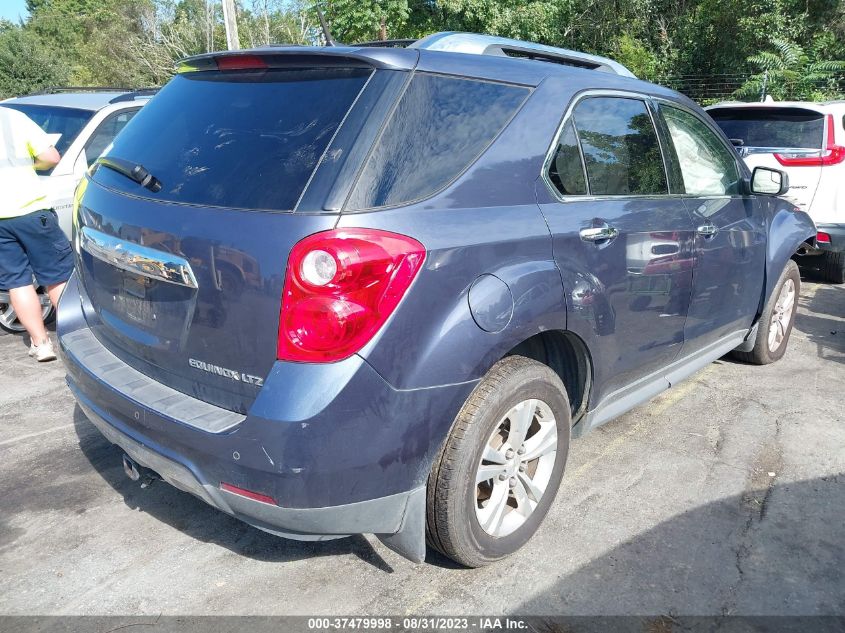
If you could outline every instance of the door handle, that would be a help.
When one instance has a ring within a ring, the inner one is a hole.
[[[696,230],[696,233],[706,238],[714,237],[719,231],[718,227],[711,223],[707,223],[698,227]]]
[[[607,224],[604,223],[598,226],[590,227],[581,229],[579,233],[582,240],[590,242],[601,242],[614,239],[619,233],[618,229]]]

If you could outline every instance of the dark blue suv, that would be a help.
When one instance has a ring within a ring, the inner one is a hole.
[[[507,39],[440,33],[407,47],[283,47],[197,56],[182,62],[176,76],[127,126],[77,189],[74,234],[77,268],[60,304],[58,329],[71,390],[90,420],[125,453],[124,466],[132,478],[155,475],[256,527],[291,539],[322,540],[369,532],[412,560],[423,560],[426,543],[465,565],[481,566],[514,552],[534,534],[556,495],[572,437],[582,434],[660,393],[729,351],[752,363],[769,363],[785,354],[801,283],[792,255],[816,234],[809,217],[778,197],[788,185],[782,172],[759,168],[751,175],[708,115],[680,94],[640,81],[613,61]]]

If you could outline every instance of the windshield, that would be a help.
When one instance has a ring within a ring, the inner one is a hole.
[[[742,140],[742,146],[751,147],[794,148],[821,149],[823,145],[824,116],[820,113],[799,108],[724,108],[709,110],[708,114],[712,117],[730,139]]]
[[[60,134],[59,139],[53,143],[56,149],[62,156],[76,138],[82,129],[92,117],[94,112],[89,110],[52,106],[10,103],[2,103],[3,107],[12,108],[26,115],[48,134]]]
[[[207,206],[260,210],[292,210],[335,132],[372,71],[368,69],[334,68],[223,72],[197,72],[178,75],[128,124],[104,155],[141,166],[161,183],[157,193],[112,170],[98,168],[93,179],[106,186],[151,199]]]

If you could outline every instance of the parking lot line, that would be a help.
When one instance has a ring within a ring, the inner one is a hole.
[[[54,427],[40,431],[22,435],[12,438],[6,440],[0,441],[0,446],[10,445],[18,442],[37,437],[57,431],[63,430],[69,428],[71,428],[75,425],[72,423]]]

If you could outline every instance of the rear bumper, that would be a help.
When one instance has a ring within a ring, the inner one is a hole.
[[[106,419],[104,412],[100,410],[69,380],[70,388],[86,416],[111,443],[118,446],[137,463],[157,473],[162,479],[175,487],[198,497],[210,505],[256,527],[280,536],[301,540],[326,540],[359,533],[394,534],[402,530],[406,514],[410,514],[408,507],[416,503],[424,503],[425,488],[360,502],[321,508],[286,508],[236,495],[200,479],[186,466],[155,451],[120,430]]]
[[[97,322],[89,326],[83,314],[81,291],[74,275],[65,290],[59,315],[58,334],[69,386],[85,414],[108,440],[122,448],[133,460],[159,474],[167,482],[256,527],[288,538],[316,540],[360,533],[398,536],[393,540],[406,541],[410,531],[416,550],[405,543],[393,547],[414,559],[424,547],[424,491],[430,465],[455,416],[475,383],[406,391],[393,389],[359,356],[328,365],[276,363],[246,416],[235,414],[169,388],[134,369],[115,356],[97,339]],[[253,500],[221,489],[222,482],[274,498],[275,504]]]
[[[817,231],[829,234],[831,239],[830,243],[818,243],[819,250],[826,251],[836,252],[845,251],[845,224],[817,224]]]

